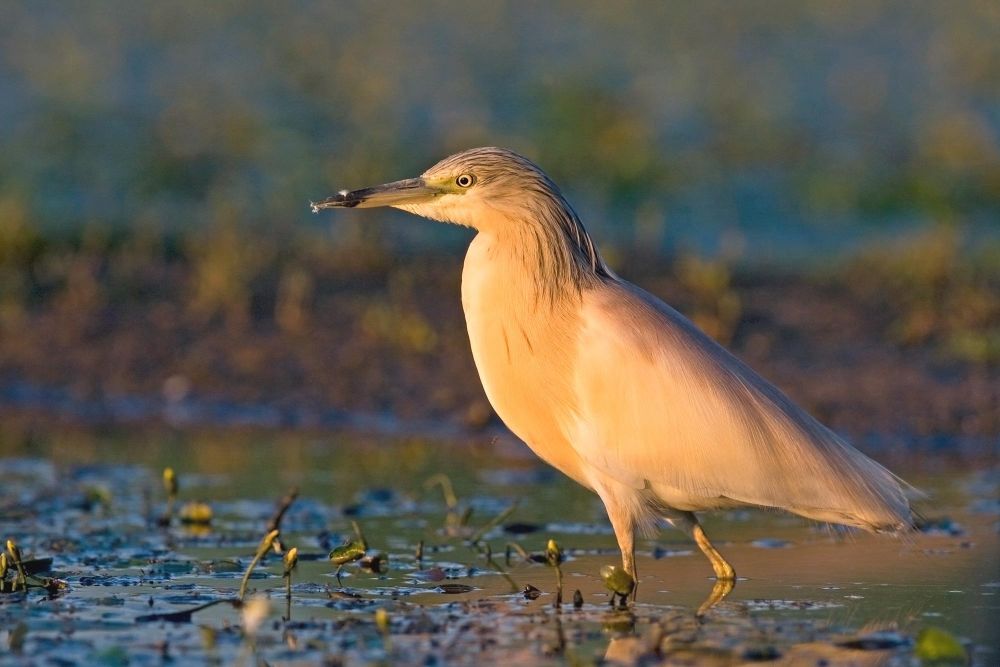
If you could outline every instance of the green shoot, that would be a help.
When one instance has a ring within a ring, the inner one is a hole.
[[[176,474],[172,467],[166,467],[163,471],[162,477],[164,486],[167,496],[167,504],[164,513],[158,521],[159,525],[164,526],[169,526],[172,520],[174,509],[178,495],[179,487],[179,483]]]
[[[291,621],[291,607],[292,593],[291,589],[292,583],[292,571],[296,568],[298,551],[296,547],[293,547],[285,553],[283,560],[284,564],[284,571],[283,575],[285,580],[286,588],[286,610],[285,621]]]
[[[272,530],[263,538],[259,544],[255,555],[244,574],[240,586],[238,598],[241,602],[244,600],[248,583],[252,572],[259,562],[272,547],[279,534],[279,530]]]
[[[516,510],[518,503],[516,501],[494,518],[479,529],[470,537],[469,542],[472,545],[477,545],[485,534],[500,524],[505,520]]]
[[[563,578],[560,566],[564,559],[564,553],[557,543],[553,539],[549,539],[547,545],[545,554],[547,563],[555,569],[557,577],[557,588],[556,597],[554,605],[558,610],[561,607],[563,595]]]

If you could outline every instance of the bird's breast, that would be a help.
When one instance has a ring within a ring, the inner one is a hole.
[[[577,481],[586,485],[580,461],[566,438],[566,427],[573,422],[575,401],[571,384],[575,327],[572,314],[538,298],[538,287],[528,272],[518,270],[517,264],[487,236],[479,234],[470,246],[463,269],[462,300],[472,352],[486,395],[503,422],[540,457]]]

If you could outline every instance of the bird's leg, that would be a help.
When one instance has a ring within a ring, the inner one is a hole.
[[[692,535],[696,543],[701,550],[710,560],[718,580],[725,581],[734,581],[736,577],[734,569],[715,548],[711,543],[697,519],[695,519],[695,523],[692,531]]]
[[[612,517],[612,524],[620,550],[621,550],[623,570],[630,575],[635,583],[630,596],[633,601],[636,599],[638,586],[638,579],[634,553],[634,527],[630,516],[618,522]],[[624,607],[624,597],[622,603]]]
[[[634,601],[638,587],[638,580],[634,554],[634,520],[624,504],[616,501],[613,495],[599,490],[598,494],[604,503],[616,537],[621,552],[623,570],[631,576],[635,583],[631,596]]]
[[[697,610],[696,615],[700,617],[726,597],[735,588],[735,570],[712,545],[693,512],[673,510],[664,511],[664,517],[675,527],[681,530],[691,537],[711,563],[716,575],[716,583],[706,599]]]
[[[690,515],[694,523],[691,533],[696,543],[704,554],[709,558],[716,573],[716,581],[709,595],[699,608],[696,615],[700,617],[721,601],[734,589],[736,576],[733,568],[712,545],[696,517],[692,514]]]
[[[705,556],[709,559],[718,580],[723,581],[735,581],[736,575],[733,568],[710,542],[708,538],[695,515],[688,511],[669,510],[664,513],[664,518],[674,526],[692,538]]]

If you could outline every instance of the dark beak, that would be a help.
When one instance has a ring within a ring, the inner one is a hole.
[[[426,201],[443,194],[442,190],[430,186],[421,178],[413,178],[352,191],[343,190],[333,196],[318,202],[310,202],[311,209],[315,213],[328,208],[367,208],[385,206],[395,206]]]

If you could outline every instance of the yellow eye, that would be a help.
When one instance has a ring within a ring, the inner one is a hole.
[[[467,188],[471,186],[475,183],[475,177],[470,174],[462,174],[457,177],[455,181],[458,186],[463,188]]]

